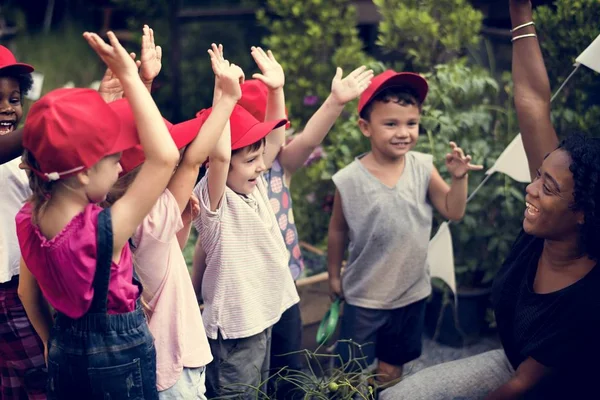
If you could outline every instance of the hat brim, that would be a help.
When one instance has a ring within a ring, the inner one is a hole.
[[[401,72],[392,76],[380,84],[379,88],[374,93],[369,101],[382,91],[389,87],[398,86],[403,86],[413,88],[417,95],[417,100],[421,103],[425,102],[428,92],[428,83],[423,77],[418,74],[407,72]]]
[[[120,121],[120,131],[117,139],[110,149],[109,154],[114,154],[126,151],[127,150],[133,148],[140,143],[139,137],[135,125],[127,124],[122,121],[116,111],[114,118]]]
[[[260,122],[251,127],[247,132],[234,143],[230,144],[233,151],[248,146],[257,142],[268,135],[273,130],[286,125],[287,121],[286,119],[281,119],[279,120],[274,120],[270,121]]]
[[[28,74],[34,72],[34,68],[30,65],[22,63],[14,63],[16,64],[12,64],[2,67],[0,67],[0,74],[19,75],[24,74]]]
[[[169,130],[174,141],[178,149],[180,149],[190,144],[198,134],[202,126],[206,120],[206,118],[202,113],[197,117],[189,120],[178,124],[172,125]],[[169,124],[167,121],[167,127]]]

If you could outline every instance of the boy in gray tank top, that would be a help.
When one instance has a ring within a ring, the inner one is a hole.
[[[428,92],[427,82],[420,75],[389,70],[374,78],[359,100],[359,127],[371,144],[371,152],[360,156],[332,177],[337,189],[328,234],[328,266],[330,290],[333,298],[338,297],[345,300],[340,339],[353,341],[362,345],[365,367],[378,358],[377,383],[384,386],[391,385],[401,378],[403,364],[420,357],[425,301],[431,291],[430,279],[426,258],[431,231],[433,207],[446,218],[453,220],[462,219],[466,208],[468,171],[483,169],[470,163],[471,159],[454,142],[450,143],[451,151],[446,157],[446,166],[452,178],[451,186],[447,184],[434,166],[432,156],[412,151],[418,139],[421,106]],[[342,342],[337,347],[344,362],[348,361],[356,348]],[[341,266],[347,241],[349,258],[342,277]]]

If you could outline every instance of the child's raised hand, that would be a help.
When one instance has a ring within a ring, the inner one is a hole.
[[[450,142],[450,146],[452,151],[446,155],[446,166],[448,171],[454,179],[461,179],[465,177],[469,171],[478,171],[483,169],[483,165],[473,165],[470,163],[471,159],[471,155],[465,155],[462,149],[454,142]]]
[[[241,88],[240,84],[244,82],[244,74],[242,69],[238,65],[232,64],[225,68],[219,79],[219,84],[222,92],[222,96],[228,96],[232,98],[237,102],[241,98],[242,94]]]
[[[226,61],[224,58],[223,45],[219,44],[218,46],[214,43],[211,44],[211,49],[208,50],[211,60],[211,64],[213,71],[215,74],[215,82],[213,98],[213,105],[221,96],[221,88],[219,82],[219,76],[217,72],[219,68],[219,64]]]
[[[367,70],[365,66],[361,66],[350,73],[346,78],[342,79],[343,73],[342,69],[338,66],[335,77],[333,79],[331,87],[332,98],[342,105],[360,96],[369,85],[374,75],[373,70]]]
[[[154,32],[148,25],[144,25],[143,30],[141,53],[140,62],[141,60],[140,75],[143,82],[147,84],[152,82],[160,72],[162,65],[161,61],[162,59],[162,48],[155,45],[154,36]]]
[[[262,48],[253,46],[251,49],[251,54],[262,73],[263,74],[255,73],[252,77],[261,81],[271,90],[276,90],[282,88],[285,82],[285,77],[283,69],[277,61],[269,49],[266,54]]]
[[[95,33],[85,32],[83,35],[89,44],[105,63],[112,72],[121,80],[126,77],[129,78],[138,75],[138,68],[135,62],[120,43],[113,32],[109,31],[107,34],[110,44],[108,44],[100,37]]]
[[[120,81],[110,68],[107,68],[105,73],[101,81],[98,91],[104,100],[108,103],[115,101],[123,97],[124,91]],[[135,60],[136,54],[132,52],[130,55],[133,60]],[[140,64],[140,60],[136,60],[136,65],[139,69]]]

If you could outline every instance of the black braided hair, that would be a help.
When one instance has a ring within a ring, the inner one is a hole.
[[[578,133],[568,136],[558,147],[567,152],[571,159],[570,170],[573,176],[574,186],[574,200],[571,206],[571,210],[584,212],[584,222],[579,229],[579,244],[584,254],[597,262],[600,258],[600,139]]]

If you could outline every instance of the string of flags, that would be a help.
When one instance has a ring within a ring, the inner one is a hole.
[[[449,222],[443,222],[429,244],[427,260],[430,269],[431,277],[439,278],[446,283],[451,290],[455,298],[455,305],[457,300],[456,281],[452,239]],[[479,186],[472,192],[467,201],[469,202],[494,173],[499,172],[507,175],[518,182],[526,183],[530,182],[529,169],[525,151],[523,145],[521,134],[518,134],[502,153],[491,168],[485,172],[486,176]],[[594,41],[576,58],[573,70],[567,78],[552,97],[553,101],[582,65],[600,74],[600,34]]]

